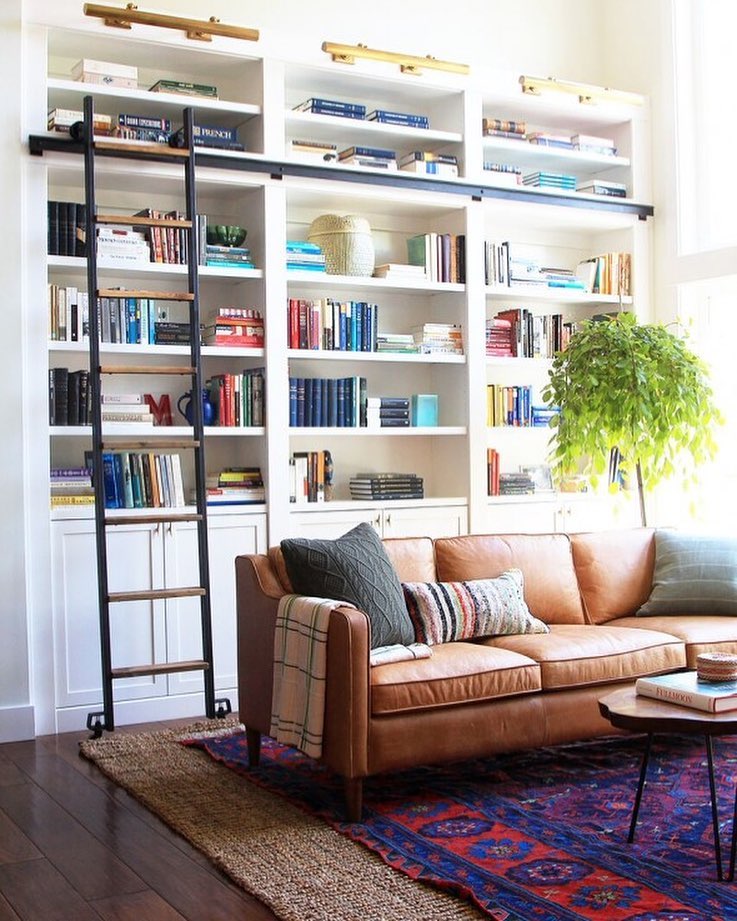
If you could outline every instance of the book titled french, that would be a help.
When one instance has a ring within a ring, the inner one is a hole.
[[[666,702],[707,712],[716,713],[737,710],[737,681],[711,682],[699,680],[696,670],[688,671],[637,679],[635,687],[638,695],[661,700]]]

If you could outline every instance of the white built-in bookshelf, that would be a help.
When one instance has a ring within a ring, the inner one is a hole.
[[[32,433],[40,484],[51,466],[78,466],[90,445],[88,427],[44,426],[49,367],[86,368],[88,351],[81,343],[47,341],[46,284],[86,286],[85,259],[46,255],[45,201],[84,201],[82,156],[59,148],[60,135],[46,132],[47,110],[82,107],[83,96],[93,94],[96,110],[115,117],[122,112],[165,117],[180,125],[182,107],[192,106],[197,122],[235,127],[245,152],[199,149],[196,158],[197,210],[213,222],[246,226],[255,268],[199,267],[201,315],[223,305],[260,308],[265,318],[266,349],[202,348],[203,377],[263,366],[266,382],[264,426],[206,429],[208,473],[229,466],[259,466],[267,488],[264,505],[212,509],[210,523],[217,685],[224,692],[235,687],[235,631],[232,562],[237,553],[262,550],[293,534],[334,536],[365,520],[385,536],[564,529],[614,522],[607,499],[574,496],[488,497],[486,449],[499,450],[502,470],[546,462],[548,430],[486,427],[486,386],[491,383],[526,382],[541,391],[551,362],[541,359],[486,358],[484,343],[485,322],[499,311],[515,307],[577,319],[616,309],[650,313],[650,240],[647,106],[582,105],[571,95],[526,96],[514,78],[492,74],[407,76],[390,67],[289,62],[259,57],[257,46],[216,38],[206,49],[184,39],[118,35],[98,23],[81,23],[77,29],[30,29],[28,129],[42,150],[30,169],[29,210],[37,215],[28,242],[29,337],[37,381],[24,409],[40,421]],[[52,509],[49,534],[51,622],[58,671],[53,728],[76,728],[96,698],[100,663],[95,657],[96,601],[89,589],[94,530],[90,507]],[[358,215],[370,222],[377,264],[407,262],[407,238],[428,232],[465,236],[466,281],[450,283],[322,274],[285,269],[286,240],[305,240],[312,220],[323,214]],[[288,348],[287,299],[328,298],[376,303],[379,332],[405,333],[428,321],[459,324],[463,329],[464,355],[428,355],[306,351]],[[289,378],[294,377],[366,377],[368,396],[438,395],[438,426],[401,429],[289,427]],[[632,253],[632,292],[625,297],[554,288],[531,290],[485,283],[483,250],[486,240],[509,241],[536,250],[544,264],[573,268],[581,261],[606,252]],[[99,209],[127,215],[146,207],[167,211],[182,207],[180,171],[168,164],[100,157],[96,166]],[[119,584],[136,574],[147,584],[163,585],[185,567],[195,541],[190,528],[130,524],[116,530],[111,556],[120,560]],[[400,155],[419,149],[457,156],[459,176],[448,180],[299,159],[291,154],[291,141],[300,139],[394,149]],[[185,659],[194,616],[184,602],[138,605],[122,655],[136,658],[144,634],[154,656],[172,644]],[[153,718],[149,702],[160,698],[162,715],[199,711],[198,676],[132,680],[123,690],[122,721]],[[483,164],[491,160],[528,171],[547,170],[627,184],[627,198],[504,186]],[[482,134],[482,118],[525,120],[532,130],[613,137],[616,156],[554,149]],[[295,505],[289,501],[289,458],[294,452],[330,450],[335,467],[334,502]],[[350,501],[349,477],[363,471],[411,471],[424,477],[425,499],[371,504]],[[310,96],[429,116],[427,129],[293,111]],[[99,269],[105,287],[187,289],[186,266],[151,264]],[[138,89],[78,84],[70,77],[74,63],[87,57],[139,66]],[[127,355],[166,366],[187,347],[107,344],[102,356]],[[149,93],[146,88],[162,77],[218,86],[219,99]],[[161,435],[189,431],[175,407],[184,385],[173,377],[163,382],[171,398],[175,427]],[[72,656],[85,631],[89,657]],[[143,390],[151,384],[134,378],[124,386]],[[185,491],[192,491],[192,472],[184,465]]]

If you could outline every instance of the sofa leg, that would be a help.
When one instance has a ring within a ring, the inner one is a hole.
[[[345,778],[345,806],[346,820],[349,822],[360,822],[362,815],[362,804],[363,782],[362,778]]]
[[[246,735],[249,767],[254,768],[258,766],[260,762],[261,738],[261,733],[257,730],[246,728]]]

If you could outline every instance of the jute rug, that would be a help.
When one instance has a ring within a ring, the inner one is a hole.
[[[180,741],[213,731],[234,730],[234,720],[199,723],[182,729],[136,734],[120,734],[80,743],[80,752],[103,772],[194,845],[237,884],[266,904],[282,921],[478,921],[484,916],[469,904],[443,892],[432,889],[388,867],[378,856],[332,829],[320,820],[214,761],[202,750],[183,746]]]

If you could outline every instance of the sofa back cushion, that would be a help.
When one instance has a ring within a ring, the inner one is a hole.
[[[648,598],[652,587],[655,558],[654,528],[636,528],[602,532],[580,533],[570,535],[575,569],[587,618],[591,623],[600,624],[621,617],[633,615]]]
[[[569,538],[564,534],[516,534],[512,535],[473,535],[451,538],[438,538],[435,542],[435,555],[437,579],[441,581],[459,581],[494,578],[509,570],[518,569],[522,572],[524,581],[524,597],[532,615],[548,624],[573,624],[586,622],[574,569]]]

